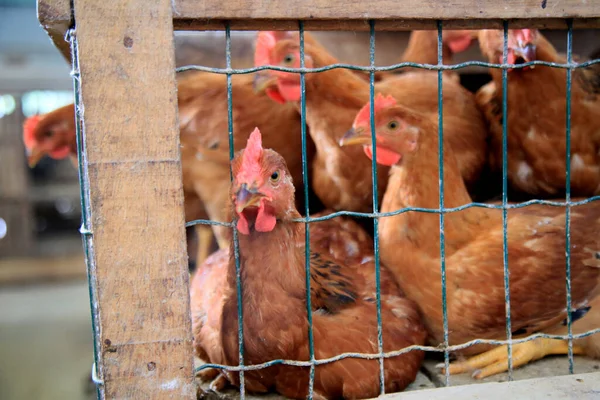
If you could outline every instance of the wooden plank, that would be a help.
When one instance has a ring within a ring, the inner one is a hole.
[[[20,105],[21,100],[20,96],[14,96],[16,107],[13,112],[0,118],[0,199],[10,199],[23,202],[26,202],[27,195],[30,187],[25,150],[22,137],[22,128],[24,119]]]
[[[233,30],[292,30],[298,27],[297,20],[305,20],[305,30],[349,30],[368,31],[368,19],[377,19],[376,30],[390,30],[435,29],[437,19],[444,20],[444,28],[502,28],[502,20],[508,20],[511,26],[517,28],[527,27],[545,29],[562,29],[566,27],[564,18],[574,18],[574,28],[600,28],[600,7],[594,7],[592,2],[585,0],[507,0],[500,2],[482,2],[478,0],[453,0],[451,4],[434,0],[421,1],[416,5],[414,0],[380,0],[370,1],[356,0],[337,2],[326,0],[237,0],[233,1],[211,0],[173,0],[174,27],[178,30],[224,30],[224,21],[229,20]],[[70,52],[63,37],[71,22],[69,0],[38,0],[38,18],[62,54],[70,63]]]
[[[262,19],[230,18],[230,30],[248,31],[263,30],[298,30],[298,19]],[[305,20],[303,28],[307,31],[369,31],[368,19],[347,19],[340,15],[338,20],[315,19]],[[429,30],[437,29],[437,19],[418,19],[376,19],[375,31],[396,31]],[[201,19],[180,17],[174,20],[174,26],[176,30],[184,31],[191,30],[199,31],[206,30],[225,30],[225,19]],[[503,29],[503,19],[491,18],[489,19],[458,19],[444,20],[443,29]],[[566,29],[566,19],[558,18],[520,19],[507,19],[510,28]],[[600,17],[574,19],[573,25],[574,29],[593,29],[600,28]]]
[[[172,13],[170,0],[148,2],[144,0],[74,0],[84,119],[86,176],[89,181],[89,222],[92,233],[91,276],[94,307],[97,311],[99,356],[98,373],[103,380],[102,395],[107,398],[194,398],[192,339],[188,289],[189,283],[185,237],[174,62]]]
[[[458,399],[465,400],[494,400],[517,399],[540,400],[590,400],[600,398],[600,372],[542,378],[509,382],[477,383],[469,385],[431,389],[393,394],[381,397],[379,399],[392,400],[427,400],[431,399],[444,400]]]
[[[375,0],[371,1],[357,0],[336,1],[324,0],[233,0],[229,1],[215,0],[174,0],[175,27],[182,29],[222,29],[223,21],[230,20],[232,29],[297,29],[297,20],[304,20],[306,30],[368,30],[368,19],[378,20],[378,30],[401,30],[435,28],[435,20],[447,21],[447,27],[466,28],[501,27],[501,20],[510,20],[515,27],[565,28],[564,18],[573,18],[578,20],[578,26],[600,26],[600,7],[594,6],[587,0],[505,0],[496,2],[475,0],[454,0],[450,2],[435,0]]]
[[[70,46],[64,39],[66,31],[72,25],[71,0],[38,0],[37,7],[38,19],[46,32],[55,45],[69,64],[71,64]]]

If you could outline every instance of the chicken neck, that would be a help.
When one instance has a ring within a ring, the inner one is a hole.
[[[277,344],[272,342],[278,338],[265,337],[265,331],[285,335],[286,326],[291,320],[296,327],[307,323],[305,300],[306,296],[304,264],[304,246],[297,246],[303,239],[303,225],[289,221],[278,221],[272,232],[258,232],[252,229],[249,235],[239,234],[239,259],[242,296],[244,337],[248,360],[254,362],[262,362],[271,356],[282,356],[271,353],[278,350]],[[238,327],[236,273],[233,244],[232,244],[227,275],[228,296],[224,304],[223,315],[224,337],[226,332],[237,332]],[[237,335],[228,335],[235,336],[235,340],[225,339],[224,346],[228,359],[235,363],[237,359]]]
[[[565,98],[566,92],[566,69],[538,65],[533,68],[527,68],[513,69],[507,73],[507,80],[509,103],[512,100],[517,101],[521,104],[528,104],[529,99],[538,103],[540,98],[548,99],[555,98]],[[567,62],[556,51],[554,48],[544,37],[539,36],[536,45],[536,60],[547,62]],[[502,98],[502,69],[491,68],[490,73],[496,86],[496,96],[501,102]],[[497,61],[490,60],[492,63]]]
[[[438,54],[438,36],[437,31],[429,30],[419,30],[415,31],[412,31],[405,51],[402,57],[402,62],[426,63],[431,64],[437,64]],[[450,49],[446,43],[443,43],[442,48],[442,58],[444,65],[451,61],[452,54]]]
[[[313,172],[315,181],[315,192],[328,208],[367,212],[372,211],[372,162],[365,157],[361,148],[352,146],[340,147],[339,141],[345,132],[349,130],[356,115],[365,103],[369,101],[369,84],[352,71],[339,69],[306,75],[306,122],[310,129],[310,134],[316,146],[315,168]],[[379,194],[381,199],[387,180],[388,167],[378,166]],[[311,55],[317,67],[331,64],[338,61],[329,56],[315,53]]]
[[[419,138],[419,146],[415,153],[406,155],[399,165],[392,167],[388,187],[383,199],[382,212],[389,212],[408,207],[439,208],[438,134],[436,129],[422,129]],[[380,226],[382,241],[389,241],[390,248],[394,248],[396,252],[404,251],[424,253],[433,259],[439,259],[440,230],[438,214],[412,211],[381,219]],[[446,254],[451,253],[470,241],[475,234],[475,230],[469,229],[469,225],[479,224],[490,216],[487,210],[473,207],[457,212],[446,213],[444,219],[444,231],[446,238]],[[444,208],[455,208],[472,202],[460,173],[456,159],[447,140],[444,140],[443,156],[444,164]]]

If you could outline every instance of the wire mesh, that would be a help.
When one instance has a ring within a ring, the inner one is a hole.
[[[570,202],[571,198],[571,179],[570,175],[571,159],[571,125],[572,67],[566,70],[566,147],[565,145],[566,152],[566,171],[565,194],[566,198],[565,215],[565,229],[566,279],[566,300],[568,339],[568,349],[569,371],[570,375],[574,373],[573,347],[572,330],[572,317],[571,312],[572,308],[571,293],[571,232],[570,228],[571,206]],[[573,21],[569,19],[567,22],[568,26],[567,39],[567,63],[572,64],[572,39]]]
[[[440,266],[442,295],[443,341],[442,345],[444,350],[445,385],[450,386],[449,361],[449,354],[448,350],[449,342],[448,316],[447,307],[447,292],[445,252],[445,242],[444,213],[439,213],[440,235]],[[438,170],[439,192],[439,209],[444,210],[444,180],[443,145],[443,97],[442,70],[437,70],[438,86]],[[443,64],[442,59],[442,24],[440,20],[437,23],[437,56],[438,66]]]
[[[508,211],[506,207],[507,203],[508,179],[507,181],[508,169],[508,153],[507,155],[508,137],[507,131],[508,123],[508,107],[507,102],[508,100],[507,69],[502,69],[502,76],[502,158],[502,201],[503,247],[503,264],[504,282],[505,304],[507,348],[508,368],[509,381],[513,379],[512,350],[512,332],[510,300],[510,274],[508,262],[508,246],[507,242],[508,230],[507,224],[508,220],[507,215]],[[504,20],[503,27],[503,50],[502,59],[504,64],[507,64],[508,50],[508,23]]]
[[[570,208],[599,200],[600,196],[593,196],[581,201],[572,201],[570,188],[571,160],[571,91],[573,70],[600,63],[600,59],[579,63],[572,63],[572,43],[573,25],[571,20],[567,21],[567,63],[532,61],[514,65],[507,63],[508,47],[508,22],[503,23],[503,51],[501,64],[476,61],[470,61],[452,65],[443,65],[442,54],[442,21],[437,21],[438,52],[436,65],[407,62],[381,67],[375,67],[375,21],[369,20],[369,50],[370,62],[368,67],[339,63],[316,68],[305,68],[304,29],[303,23],[299,21],[300,53],[300,68],[290,68],[277,66],[264,66],[241,69],[231,68],[231,35],[229,23],[225,24],[226,44],[226,68],[215,68],[193,65],[177,68],[178,72],[194,70],[227,75],[227,90],[229,157],[233,160],[234,150],[232,75],[253,73],[264,70],[299,73],[301,88],[300,110],[302,129],[302,167],[305,202],[305,216],[294,220],[305,225],[305,259],[306,301],[309,331],[309,361],[278,359],[252,365],[244,365],[243,304],[238,237],[234,222],[221,222],[202,219],[187,222],[186,226],[201,224],[232,227],[233,235],[237,295],[239,362],[238,366],[232,366],[208,363],[197,368],[196,373],[209,367],[240,373],[240,397],[245,398],[244,372],[257,370],[276,365],[310,367],[308,397],[312,399],[316,366],[350,358],[378,360],[380,377],[380,393],[385,394],[384,359],[417,350],[444,353],[445,385],[450,386],[450,376],[448,370],[450,352],[460,350],[478,344],[507,345],[509,381],[513,379],[512,346],[539,338],[568,340],[569,374],[574,372],[573,349],[573,340],[600,333],[600,327],[581,334],[572,334]],[[379,213],[375,139],[373,136],[372,178],[373,186],[373,213],[340,211],[319,217],[310,217],[306,125],[306,90],[305,75],[339,68],[369,72],[369,97],[371,117],[371,130],[375,132],[374,109],[375,85],[375,72],[390,71],[409,67],[437,71],[438,83],[438,140],[439,208],[408,207],[385,213]],[[341,216],[347,216],[373,219],[374,235],[377,317],[378,352],[369,354],[348,352],[324,359],[316,359],[314,351],[312,311],[310,293],[310,223],[332,219]],[[440,267],[442,283],[443,341],[438,347],[415,345],[389,352],[383,352],[381,308],[378,219],[407,212],[439,213],[440,233]],[[502,69],[502,137],[502,205],[473,202],[449,209],[444,206],[443,121],[443,104],[442,75],[444,71],[455,70],[471,66]],[[508,95],[507,70],[538,66],[566,69],[566,192],[565,201],[533,200],[512,204],[508,203],[507,155],[508,117]],[[472,207],[502,210],[503,232],[503,261],[506,325],[506,340],[475,339],[459,345],[449,345],[448,318],[446,291],[446,268],[444,222],[444,214],[462,211]],[[556,335],[537,333],[524,338],[513,339],[512,334],[510,294],[510,271],[508,259],[507,230],[508,210],[526,207],[535,204],[540,204],[557,207],[565,207],[566,273],[567,335]],[[93,235],[89,225],[89,187],[87,183],[85,148],[81,127],[83,109],[80,103],[76,36],[72,30],[68,38],[71,44],[74,65],[72,75],[74,80],[77,126],[77,142],[83,215],[82,232],[88,273],[95,342],[95,363],[99,363],[97,338],[98,328],[98,310],[95,306],[95,283],[93,279]]]
[[[308,325],[308,339],[310,363],[308,397],[312,399],[314,390],[315,368],[314,340],[311,298],[310,265],[310,225],[305,221],[305,271],[306,293],[306,302]],[[303,183],[304,187],[305,215],[310,218],[309,201],[309,185],[306,146],[307,141],[306,134],[306,90],[305,73],[300,73],[301,97],[301,108],[300,112],[301,120],[302,168]],[[304,29],[303,22],[299,20],[300,61],[300,65],[303,69],[305,65],[305,52]]]
[[[94,363],[92,369],[92,379],[96,386],[97,399],[101,397],[101,388],[103,384],[101,363],[99,363],[101,351],[99,337],[100,326],[96,287],[94,258],[93,253],[93,235],[91,227],[92,214],[91,216],[89,182],[88,178],[84,136],[82,131],[83,111],[83,106],[80,95],[80,75],[76,29],[69,29],[66,34],[65,40],[70,43],[72,64],[71,75],[73,79],[75,114],[78,177],[80,189],[80,196],[82,215],[82,224],[80,229],[86,265],[92,324],[93,346]]]

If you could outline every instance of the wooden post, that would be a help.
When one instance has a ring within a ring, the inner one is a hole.
[[[24,119],[20,105],[20,95],[14,95],[16,107],[12,114],[0,118],[0,258],[20,256],[32,253],[34,242],[33,211],[29,196],[31,182],[27,174],[26,158],[21,134]]]
[[[146,1],[142,0],[74,0],[74,12],[83,109],[83,132],[85,139],[84,176],[87,180],[88,228],[91,232],[90,260],[89,264],[96,329],[99,378],[105,381],[100,390],[103,398],[180,399],[194,398],[192,340],[189,301],[186,243],[185,239],[174,58],[171,0]]]

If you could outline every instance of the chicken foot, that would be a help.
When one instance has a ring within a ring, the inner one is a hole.
[[[476,379],[480,379],[494,375],[508,370],[508,355],[507,346],[503,345],[489,351],[481,353],[466,360],[451,363],[449,367],[449,373],[452,375],[473,371],[472,377]],[[568,354],[568,342],[563,340],[544,338],[540,338],[525,342],[512,345],[512,354],[513,368],[519,367],[525,365],[530,362],[540,359],[548,355]],[[573,354],[583,354],[583,348],[574,344],[573,349]],[[445,373],[444,364],[439,364],[435,366],[441,369]]]
[[[206,382],[211,381],[209,388],[212,391],[218,392],[224,389],[228,386],[229,382],[225,376],[221,374],[219,370],[215,368],[210,368],[199,371],[196,375],[202,382]]]

